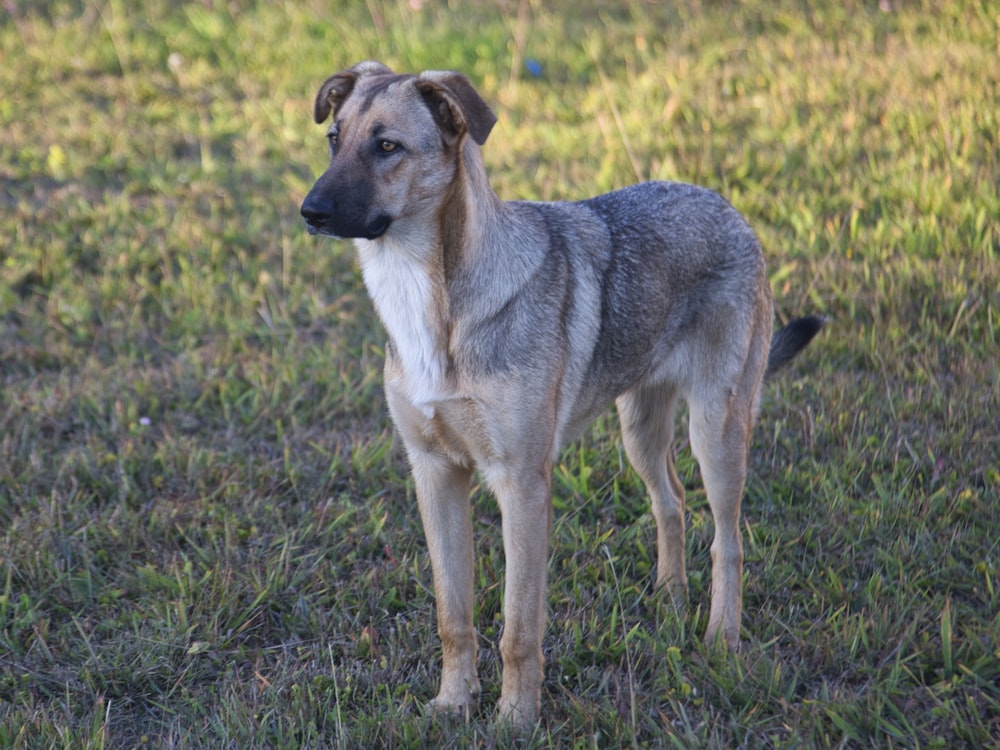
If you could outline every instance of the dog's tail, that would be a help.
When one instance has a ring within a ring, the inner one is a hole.
[[[770,377],[810,343],[812,339],[826,323],[826,319],[820,316],[808,316],[791,321],[774,333],[769,351],[767,364],[765,372],[765,378]]]

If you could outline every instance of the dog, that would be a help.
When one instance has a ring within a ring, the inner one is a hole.
[[[739,522],[750,440],[763,381],[809,343],[824,322],[817,316],[799,318],[772,335],[773,303],[760,242],[745,220],[723,197],[703,187],[671,182],[644,183],[579,202],[504,202],[492,191],[480,152],[497,119],[465,75],[450,70],[398,75],[381,63],[366,61],[326,78],[315,99],[314,120],[329,125],[330,162],[300,206],[309,233],[354,240],[366,288],[388,335],[383,383],[389,411],[407,452],[431,561],[442,652],[442,680],[431,710],[464,713],[480,690],[473,613],[473,553],[470,490],[476,469],[500,504],[505,561],[500,719],[525,728],[536,723],[540,710],[552,469],[562,449],[613,401],[617,405],[627,457],[649,491],[657,532],[657,585],[681,593],[686,587],[684,491],[672,463],[673,415],[680,398],[688,403],[691,448],[699,464],[714,522],[710,613],[704,640],[737,649],[740,636],[743,554]]]

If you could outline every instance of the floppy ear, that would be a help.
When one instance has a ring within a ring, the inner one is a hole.
[[[352,91],[358,79],[367,75],[392,74],[391,69],[376,61],[364,61],[331,76],[324,81],[317,94],[314,106],[314,118],[317,123],[324,123],[333,111],[337,111]]]
[[[428,71],[421,74],[416,80],[415,85],[423,97],[442,132],[450,142],[456,141],[463,133],[468,132],[477,144],[483,145],[496,121],[496,117],[490,108],[480,96],[466,76],[452,71]]]

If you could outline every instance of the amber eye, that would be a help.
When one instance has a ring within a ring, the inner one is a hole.
[[[382,140],[379,144],[380,152],[386,153],[390,153],[395,152],[398,148],[398,144],[391,141],[386,140]]]

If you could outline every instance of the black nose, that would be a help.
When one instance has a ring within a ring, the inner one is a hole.
[[[307,223],[312,227],[319,227],[326,221],[329,215],[325,207],[321,205],[314,192],[310,192],[303,202],[300,211]]]

